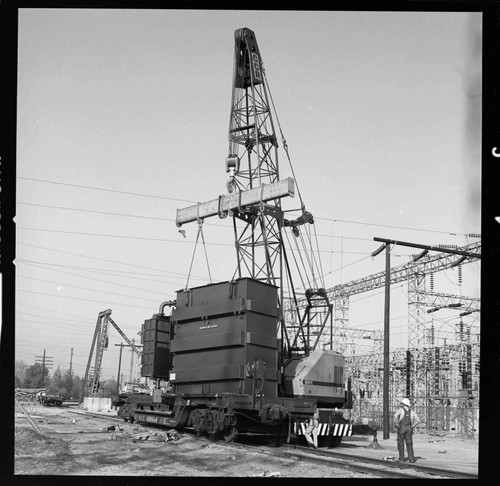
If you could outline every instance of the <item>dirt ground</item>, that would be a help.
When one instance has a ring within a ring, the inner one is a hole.
[[[14,475],[42,475],[61,476],[65,475],[126,476],[220,477],[255,477],[368,478],[368,475],[355,473],[325,465],[311,467],[295,459],[278,458],[265,446],[258,452],[245,450],[243,444],[227,449],[226,444],[199,439],[187,433],[180,434],[178,440],[160,441],[165,438],[166,429],[154,429],[157,434],[141,440],[135,435],[151,429],[112,420],[104,420],[87,416],[65,407],[44,408],[44,418],[33,418],[35,424],[45,436],[40,435],[26,417],[15,417]],[[123,430],[106,430],[113,426]]]

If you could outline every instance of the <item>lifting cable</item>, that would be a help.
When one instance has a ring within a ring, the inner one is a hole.
[[[309,244],[311,249],[311,253],[312,259],[315,265],[318,275],[317,280],[318,278],[321,284],[316,287],[325,287],[324,281],[323,270],[320,251],[319,250],[319,244],[315,226],[313,225],[314,236],[316,248],[314,250],[310,232],[309,235],[308,233],[309,240]],[[315,252],[318,255],[315,259]],[[316,278],[313,279],[316,280]],[[310,231],[310,227],[309,230]]]
[[[296,187],[302,210],[305,211],[305,205],[303,202],[291,160],[288,150],[288,146],[282,130],[277,112],[275,107],[274,102],[268,82],[264,67],[262,64],[262,72],[269,96],[274,113],[277,123],[282,140],[282,144],[285,151]]]
[[[186,290],[189,288],[188,286],[195,255],[200,235],[202,240],[207,266],[209,277],[210,283],[212,283],[212,279],[210,269],[207,252],[206,250],[206,246],[203,233],[203,220],[198,217],[198,230],[192,257],[190,265],[185,288]]]
[[[294,169],[288,149],[288,147],[279,119],[275,106],[271,91],[269,85],[264,67],[262,65],[262,71],[265,83],[267,89],[277,124],[282,140],[282,144],[285,151],[295,184],[298,196],[300,201],[301,209],[304,214],[305,211],[305,205],[302,198],[295,173]],[[319,248],[315,227],[314,231],[316,242],[316,246],[318,253],[318,257],[319,265],[313,257],[313,259],[319,272],[319,275],[322,276],[322,265],[320,256],[319,252]],[[311,238],[309,236],[310,247],[313,252],[312,247]],[[314,270],[312,266],[312,262],[310,262],[311,269],[314,273]],[[324,282],[322,282],[322,286],[324,287]],[[304,248],[305,250],[305,243]]]
[[[302,286],[305,290],[306,286],[306,285],[304,281],[303,276],[300,270],[300,268],[294,251],[291,251],[292,256],[296,267],[297,268],[300,280],[301,280]],[[297,247],[297,252],[301,260],[302,266],[305,269],[304,263],[301,255],[300,250],[298,247],[297,239],[295,238],[294,237],[295,243]],[[288,234],[289,233],[285,232],[284,233],[287,239],[287,241],[291,249],[290,239],[289,241],[289,239]],[[306,274],[306,279],[307,277],[307,272],[305,272]]]
[[[308,267],[311,273],[311,278],[314,283],[315,278],[314,275],[314,269],[309,253],[309,246],[307,246],[302,232],[300,232],[299,236],[301,244],[302,244],[302,249],[298,249],[300,255],[301,250],[303,251]],[[308,284],[309,288],[313,288],[313,283],[311,282],[309,278],[308,279]],[[303,262],[304,268],[306,268],[304,263]],[[301,256],[301,260],[303,260],[302,258]]]
[[[291,251],[290,252],[294,261],[295,265],[295,266],[298,270],[299,268],[295,254],[295,253],[292,248],[292,246],[290,242],[289,237],[287,232],[283,232],[287,240],[288,246],[289,247]],[[305,284],[301,274],[300,269],[298,274],[302,284],[302,287],[305,287]],[[288,260],[287,258],[287,262],[288,274],[290,271],[290,265],[288,264]],[[290,278],[291,280],[291,275]]]

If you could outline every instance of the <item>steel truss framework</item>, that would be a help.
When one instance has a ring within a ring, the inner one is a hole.
[[[324,330],[329,329],[333,337],[333,323],[331,319],[333,307],[326,295],[322,295],[315,289],[308,289],[315,294],[308,297],[303,307],[295,306],[296,299],[292,276],[283,241],[283,226],[290,225],[296,236],[299,232],[297,227],[306,221],[287,222],[284,217],[280,199],[276,198],[266,202],[262,200],[254,204],[231,210],[234,231],[237,262],[234,278],[246,276],[280,287],[280,308],[284,314],[278,317],[279,332],[284,343],[286,357],[308,353],[317,346]],[[229,174],[228,192],[242,193],[260,187],[263,193],[264,186],[279,182],[278,144],[269,100],[270,96],[261,57],[253,32],[248,29],[241,29],[235,32],[235,56],[229,134],[229,152],[226,161],[226,169]],[[293,304],[287,307],[281,305],[284,301],[285,283],[287,287],[286,294]]]
[[[457,255],[446,253],[441,253],[433,255],[428,255],[422,259],[415,262],[411,261],[405,264],[390,268],[390,281],[391,285],[408,280],[412,274],[416,273],[425,275],[448,269],[454,267],[458,260]],[[384,287],[385,283],[385,271],[384,271],[346,283],[335,286],[327,290],[330,299],[334,300],[341,295],[354,295]],[[477,242],[458,248],[461,250],[479,254],[481,249],[481,243]],[[463,265],[474,260],[468,259],[460,263]]]
[[[479,329],[471,333],[471,328],[457,330],[456,336],[457,344],[445,346],[437,352],[433,340],[434,334],[427,332],[428,311],[457,306],[464,315],[480,311],[480,299],[425,290],[425,276],[457,266],[459,259],[461,265],[474,261],[474,258],[462,259],[450,253],[438,253],[390,269],[390,284],[408,281],[408,349],[392,351],[390,360],[391,402],[394,406],[402,396],[410,395],[415,399],[417,408],[429,421],[429,427],[438,430],[450,425],[450,416],[447,422],[442,417],[443,394],[456,397],[451,401],[458,407],[455,418],[461,423],[456,427],[469,436],[473,433],[474,425],[472,411],[477,404],[479,382],[478,373],[471,371],[478,369],[479,345]],[[351,376],[353,389],[361,391],[369,382],[370,386],[365,395],[376,406],[382,405],[382,357],[381,340],[377,351],[374,347],[367,351],[363,345],[352,340],[352,333],[347,326],[349,321],[349,296],[381,288],[385,285],[385,271],[334,287],[327,290],[328,295],[335,305],[334,313],[335,319],[334,332],[336,349],[346,356],[347,366],[346,375]],[[439,367],[443,356],[456,367],[464,361],[471,384],[467,386],[463,373],[452,367]],[[481,243],[477,242],[456,249],[472,253],[480,253]],[[471,345],[471,358],[467,362],[465,340]],[[407,353],[409,349],[411,358],[410,364],[412,372],[407,374]],[[322,336],[323,347],[329,343],[329,336]],[[458,400],[459,393],[466,394]],[[436,362],[436,353],[441,357]],[[302,300],[297,305],[304,305]]]
[[[229,152],[227,160],[227,170],[231,176],[227,186],[230,192],[240,192],[275,182],[279,180],[278,159],[278,148],[260,55],[257,44],[252,32],[247,29],[242,29],[236,33],[233,85],[229,130]],[[236,277],[246,276],[281,287],[282,244],[281,226],[282,214],[280,200],[276,199],[269,204],[260,203],[253,206],[232,211],[237,258]],[[238,219],[244,223],[243,227],[237,223]]]
[[[313,295],[304,300],[304,306],[298,306],[290,267],[283,240],[284,228],[289,228],[296,237],[301,236],[299,226],[314,223],[312,215],[305,210],[305,206],[301,204],[302,216],[292,221],[285,220],[280,198],[294,195],[293,179],[279,181],[278,144],[269,101],[270,94],[254,32],[245,28],[235,31],[235,51],[232,95],[228,135],[229,145],[226,167],[229,177],[227,184],[228,195],[178,211],[176,221],[178,225],[212,216],[232,216],[235,240],[236,258],[236,268],[233,278],[248,277],[274,285],[280,289],[278,308],[282,314],[277,317],[278,332],[283,342],[283,359],[305,355],[317,346],[324,330],[329,328],[331,337],[329,347],[333,346],[333,323],[330,323],[333,307],[323,289],[308,289]],[[290,301],[288,305],[284,305],[284,294]],[[287,152],[286,141],[282,137],[283,147]]]
[[[427,362],[422,364],[425,368],[423,376],[426,394],[421,396],[408,395],[414,403],[415,409],[425,424],[419,431],[437,435],[455,433],[468,438],[474,438],[478,429],[479,361],[479,339],[474,339],[469,343],[466,339],[462,342],[426,349]],[[382,386],[381,359],[373,356],[376,352],[371,353],[356,347],[357,353],[348,357],[349,366],[353,370],[352,381],[352,388],[356,398],[354,402],[354,415],[368,417],[375,423],[381,424],[381,406]],[[390,407],[394,412],[402,396],[407,396],[407,363],[408,351],[411,356],[410,365],[413,371],[414,350],[399,348],[390,351]]]
[[[82,394],[80,398],[80,404],[85,394],[86,388],[90,388],[90,393],[95,396],[98,392],[103,354],[108,346],[108,337],[109,327],[108,323],[111,323],[121,336],[127,343],[135,354],[140,357],[142,353],[134,343],[134,340],[130,341],[120,328],[111,317],[111,309],[99,313],[97,319],[95,331],[91,347],[84,377]],[[134,365],[134,356],[131,357],[131,375]],[[94,356],[95,349],[95,358],[94,367],[91,369],[91,363]]]
[[[455,267],[457,263],[457,256],[449,253],[440,253],[428,256],[418,261],[413,261],[391,268],[390,273],[390,285],[396,284],[408,280],[409,290],[409,313],[410,317],[409,328],[409,347],[418,348],[418,344],[421,339],[424,317],[418,304],[429,304],[433,298],[432,307],[458,302],[457,296],[442,294],[431,294],[422,288],[425,276]],[[335,342],[335,348],[343,353],[346,347],[344,330],[347,326],[349,319],[349,296],[382,288],[385,284],[385,270],[375,274],[332,287],[326,291],[329,300],[334,302],[334,310],[335,320],[334,324]],[[477,309],[478,299],[473,299],[460,297],[460,302],[467,305],[461,308],[469,311]],[[482,243],[476,242],[456,249],[472,253],[480,253]],[[299,308],[303,308],[307,305],[305,299],[299,299],[295,305]],[[474,260],[473,259],[467,259],[461,262],[462,266]],[[321,343],[328,343],[328,337],[322,337]],[[292,305],[289,300],[285,305]]]

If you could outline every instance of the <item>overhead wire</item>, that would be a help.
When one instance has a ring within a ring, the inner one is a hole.
[[[44,247],[37,245],[29,244],[18,241],[16,241],[16,245],[19,245],[42,249],[59,253],[75,256],[101,261],[118,264],[131,267],[144,269],[157,271],[158,272],[164,273],[184,276],[185,274],[163,270],[157,267],[151,267],[143,266],[131,263],[97,257],[83,254],[79,253],[70,252],[62,250],[52,248]],[[157,275],[160,277],[162,275]]]
[[[127,298],[128,299],[132,298],[137,299],[144,301],[157,302],[156,300],[140,297],[122,294],[117,293],[109,291],[94,289],[89,288],[65,283],[51,281],[49,280],[35,278],[22,275],[16,274],[16,278],[22,278],[35,281],[46,283],[50,283],[65,287],[74,288],[81,290],[85,290],[90,291],[113,295]]]
[[[49,180],[17,176],[17,179],[39,182],[64,186],[79,188],[102,191],[121,194],[152,198],[156,199],[160,199],[174,201],[190,203],[194,203],[195,201],[183,199],[164,196],[160,196],[152,194],[138,193],[126,191],[116,190],[107,188],[88,186]]]
[[[166,218],[138,215],[124,213],[120,213],[104,211],[93,210],[80,208],[72,208],[60,206],[55,206],[51,205],[30,203],[24,202],[16,201],[16,204],[21,205],[31,206],[44,208],[51,209],[56,209],[68,211],[85,212],[95,214],[128,217],[169,222],[175,222],[175,219],[171,218]]]
[[[46,295],[44,296],[63,298],[76,300],[83,301],[100,303],[108,305],[112,305],[130,307],[136,308],[138,307],[150,310],[151,306],[150,307],[135,305],[119,303],[115,303],[106,301],[101,301],[92,299],[88,299],[79,297],[67,296],[53,294],[41,292],[22,289],[16,289],[16,292],[21,292],[40,295]]]
[[[163,199],[190,202],[195,202],[178,199],[151,195],[149,194],[142,194],[123,191],[119,191],[103,188],[94,188],[89,186],[77,185],[37,179],[18,177],[20,179],[29,180],[54,184],[59,184],[65,186],[75,187],[89,189],[101,190],[123,194],[138,196],[153,197]],[[409,228],[387,225],[376,224],[326,218],[317,218],[331,221],[382,227],[406,229],[408,230],[438,233],[453,235],[457,235],[459,233],[444,232],[446,231],[427,230],[414,228]],[[48,231],[72,234],[95,236],[100,236],[120,238],[137,239],[157,241],[162,241],[177,242],[177,240],[172,240],[124,236],[95,234],[91,233],[83,233],[63,231],[37,229],[41,231]],[[302,239],[302,249],[297,253],[301,256],[301,251],[305,252],[304,254],[308,262],[310,268],[318,268],[318,264],[314,258],[314,253],[312,253],[310,257],[304,241]],[[294,170],[289,156],[288,149],[277,115],[276,117],[292,172],[295,178]],[[339,268],[342,269],[360,262],[370,257],[368,256]],[[319,259],[319,275],[324,279],[323,271],[321,265],[321,259]],[[129,215],[117,213],[105,213],[120,216],[141,217],[136,215]],[[164,218],[155,218],[145,216],[144,219],[152,219],[170,221],[174,221]],[[297,184],[297,191],[302,207],[304,206],[299,189]],[[88,210],[82,210],[86,212],[104,213],[105,212]],[[316,246],[320,249],[317,240],[318,235],[316,233]],[[35,230],[35,228],[20,228],[18,229]],[[59,208],[57,209],[78,210],[71,208]],[[349,252],[344,253],[359,254],[363,254],[365,253]],[[340,269],[335,269],[325,275],[332,273]],[[47,205],[37,205],[41,207],[51,207]],[[304,262],[301,257],[302,266],[305,267]],[[203,240],[205,251],[205,257],[206,253],[205,242]],[[274,109],[274,103],[271,95],[271,99]],[[231,245],[219,244],[223,246],[233,246]],[[310,233],[309,235],[309,243],[311,243]],[[29,205],[31,203],[20,203]],[[190,269],[188,279],[191,272],[191,267]],[[82,277],[86,279],[91,277]],[[45,296],[50,294],[41,294]],[[78,299],[81,300],[89,300],[87,299]],[[129,265],[124,263],[122,264]]]
[[[81,236],[93,236],[113,238],[124,239],[129,239],[149,241],[167,242],[174,243],[183,243],[181,244],[189,243],[189,241],[147,237],[133,236],[124,235],[106,234],[99,233],[81,232],[72,231],[64,230],[57,230],[41,228],[37,228],[23,227],[17,226],[18,231],[19,230],[40,231],[44,232],[69,234]],[[224,246],[234,246],[229,244],[223,243],[210,243],[211,245]]]
[[[35,231],[50,232],[55,233],[70,234],[82,236],[88,236],[109,237],[114,238],[133,239],[155,241],[167,242],[180,243],[190,243],[190,241],[155,238],[142,237],[121,235],[105,234],[97,233],[79,232],[62,230],[56,230],[36,228],[21,227],[17,227],[17,229]],[[222,246],[229,247],[234,247],[234,244],[215,242],[210,242],[206,245]],[[365,252],[343,252],[346,254],[359,254],[357,255],[365,254]],[[318,250],[322,253],[331,253],[331,250]],[[129,264],[123,263],[127,266]]]
[[[16,312],[16,319],[20,314],[22,315],[26,315],[44,319],[49,319],[50,321],[54,321],[71,322],[77,325],[84,325],[88,323],[89,321],[88,319],[84,319],[80,320],[76,319],[75,316],[71,315],[64,318],[62,317],[46,316],[38,314],[28,312],[24,311],[19,311],[21,312]]]
[[[79,329],[72,325],[64,325],[61,323],[55,323],[50,320],[37,320],[32,318],[20,317],[16,316],[16,321],[24,321],[37,326],[42,323],[45,326],[43,331],[44,337],[54,336],[58,337],[62,336],[60,330],[64,330],[71,331],[72,336],[82,335],[89,336],[89,330],[93,330],[92,323],[88,322],[89,326],[85,329]],[[31,341],[33,336],[26,335],[26,330],[30,328],[29,326],[24,326],[25,333],[16,338],[16,343],[21,342],[22,338]],[[57,343],[51,340],[51,344],[57,344]]]
[[[54,309],[49,309],[38,306],[35,306],[31,304],[22,303],[17,300],[16,301],[15,306],[20,305],[24,307],[27,307],[53,313],[60,314],[61,314],[67,317],[68,313],[64,311],[58,311]]]
[[[469,233],[463,233],[446,231],[438,230],[433,230],[418,228],[404,227],[400,226],[383,224],[362,222],[349,220],[345,220],[332,218],[319,217],[315,217],[316,219],[329,221],[334,222],[340,222],[345,223],[362,225],[369,226],[383,227],[387,228],[400,229],[425,232],[434,233],[446,234],[452,236],[467,236]]]
[[[104,191],[128,195],[148,197],[190,203],[196,203],[196,201],[149,194],[122,191],[99,187],[73,184],[47,180],[17,176],[17,179],[33,181],[52,184],[88,189]],[[463,233],[451,231],[435,230],[421,228],[403,227],[402,226],[373,223],[315,216],[315,219],[352,224],[399,229],[424,232],[445,234],[453,236],[462,236],[469,237],[471,233]],[[111,213],[101,212],[107,214],[113,214],[122,216],[141,217],[148,219],[164,219],[162,218],[154,218],[145,216],[131,215],[126,215],[122,213]],[[43,205],[38,205],[42,207],[52,207],[62,209],[95,212],[90,210],[71,208],[64,208],[55,206]],[[281,134],[282,131],[276,111],[270,90],[269,91],[270,97]],[[301,198],[293,168],[291,167],[292,172],[300,199],[302,204],[302,198]],[[34,205],[33,203],[17,203],[19,204]],[[166,222],[170,220],[165,218]]]
[[[65,210],[70,211],[90,213],[95,214],[117,216],[123,217],[127,217],[150,220],[162,221],[175,223],[176,220],[173,218],[166,218],[149,216],[139,215],[127,213],[120,213],[108,211],[95,210],[80,208],[72,208],[68,207],[34,203],[31,203],[16,201],[16,204],[51,209]],[[227,227],[227,225],[215,223],[204,223],[212,226]]]
[[[118,271],[104,271],[97,269],[91,269],[89,268],[43,262],[33,261],[20,259],[16,259],[16,264],[19,263],[29,265],[46,270],[46,267],[54,266],[67,268],[71,268],[88,272],[91,272],[124,278],[134,279],[144,281],[158,283],[165,285],[177,285],[177,283],[136,277],[132,277],[125,275],[118,275],[115,273],[128,273],[130,272]],[[161,295],[164,293],[141,288],[119,283],[79,274],[51,268],[49,270],[60,273],[101,282],[133,289],[137,290],[141,290]]]

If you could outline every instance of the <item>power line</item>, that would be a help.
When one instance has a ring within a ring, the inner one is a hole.
[[[371,255],[368,255],[360,259],[350,263],[337,268],[332,270],[327,273],[322,276],[325,277],[333,273],[334,272],[339,271],[353,265],[361,262],[369,258],[371,258]],[[333,253],[335,252],[330,252]],[[363,254],[365,253],[360,253]]]
[[[97,289],[93,289],[74,285],[63,283],[29,277],[22,275],[16,275],[17,277],[24,278],[30,280],[54,284],[77,289],[91,291],[124,297],[128,299],[131,298],[140,300],[145,301],[156,302],[158,301],[150,299],[134,296],[133,296],[107,291]]]
[[[177,272],[166,272],[162,270],[150,267],[141,266],[123,262],[101,258],[60,250],[19,242],[16,243],[20,245],[71,255],[74,256],[78,256],[95,260],[102,261],[141,268],[178,275],[182,278],[185,278],[185,275]],[[53,266],[61,266],[67,268],[73,268],[91,272],[106,273],[110,275],[114,273],[134,273],[129,271],[111,270],[103,270],[94,268],[57,264],[45,262],[16,259],[17,262],[32,264],[37,264]],[[371,255],[367,255],[362,258],[354,262],[349,263],[336,269],[332,270],[324,275],[325,276],[353,265],[372,257]],[[169,283],[141,278],[141,280],[150,281],[160,283]],[[207,277],[198,277],[192,276],[199,280],[207,280]],[[365,255],[365,253],[352,252],[354,254],[360,254]],[[148,275],[151,276],[163,277],[161,275]],[[145,274],[141,273],[138,275],[145,276]],[[126,277],[130,279],[135,277]],[[346,253],[352,253],[350,252],[343,252]]]
[[[102,301],[90,299],[87,299],[76,297],[57,295],[53,294],[40,292],[21,289],[16,289],[16,292],[21,292],[47,296],[61,298],[65,298],[75,300],[101,303],[107,305],[112,305],[130,307],[136,308],[140,307],[141,308],[150,310],[152,307],[148,307],[135,305],[116,303],[106,301]]]
[[[71,208],[67,207],[32,203],[22,202],[16,201],[16,204],[30,206],[71,211],[79,212],[92,213],[96,214],[118,216],[125,217],[129,217],[142,219],[162,221],[175,223],[175,219],[171,218],[165,218],[132,214],[128,213],[119,213],[107,211],[102,211],[79,208]],[[233,229],[227,225],[208,222],[204,222],[205,225],[221,227]]]
[[[71,211],[83,212],[107,215],[121,216],[126,217],[130,217],[143,219],[156,220],[170,222],[175,222],[175,219],[169,218],[152,217],[150,216],[136,215],[124,213],[120,213],[101,211],[86,209],[75,208],[71,208],[59,206],[55,206],[42,204],[38,204],[22,202],[17,201],[16,204],[23,205],[62,210]]]
[[[70,315],[65,318],[61,317],[47,316],[28,312],[24,311],[19,311],[21,312],[16,312],[16,318],[17,320],[19,315],[25,315],[34,317],[42,319],[47,319],[56,323],[59,321],[67,323],[71,323],[75,325],[75,326],[88,324],[91,321],[87,319],[77,320],[74,316]]]
[[[58,311],[53,309],[49,309],[29,304],[22,303],[16,300],[16,305],[20,305],[24,307],[27,307],[44,311],[51,312],[58,314],[63,314],[61,315],[67,316],[68,314],[68,312],[62,311]],[[47,317],[50,318],[50,316]]]
[[[122,191],[99,187],[89,186],[39,179],[17,176],[17,179],[39,182],[86,189],[103,191],[121,194],[154,198],[189,203],[196,203],[196,201],[149,194],[129,192],[130,191]],[[446,231],[425,229],[382,224],[330,218],[322,217],[315,217],[315,219],[327,221],[370,226],[389,228],[434,233],[445,234],[453,236],[469,236],[471,233],[462,233]],[[39,205],[42,207],[51,207],[61,209],[84,211],[93,212],[99,212],[95,211],[78,209]],[[126,215],[133,217],[141,217],[149,219],[164,219],[160,218],[156,218],[131,215]],[[105,213],[124,216],[126,214],[112,213]],[[31,204],[29,203],[18,203],[21,204]]]
[[[121,194],[137,196],[174,201],[190,203],[196,203],[196,201],[182,199],[156,195],[115,190],[107,188],[96,187],[66,183],[62,182],[39,179],[17,176],[16,178],[18,179],[45,183],[79,188],[102,191]]]
[[[110,263],[120,264],[121,265],[144,269],[151,270],[167,274],[178,275],[185,279],[185,274],[180,273],[176,272],[166,271],[158,268],[152,267],[148,267],[119,261],[91,256],[78,253],[70,252],[65,251],[52,248],[44,247],[36,245],[24,243],[17,241],[16,244],[19,245],[31,247],[64,254],[86,258],[94,260],[103,261]],[[161,277],[161,274],[156,276]]]
[[[164,292],[159,292],[128,285],[114,282],[106,280],[98,279],[94,277],[90,277],[69,272],[66,272],[62,270],[54,269],[50,269],[52,271],[68,275],[75,276],[79,278],[83,278],[99,282],[107,283],[113,285],[129,288],[136,290],[140,290],[145,292],[152,293],[160,295],[164,295]],[[27,263],[20,259],[19,263]],[[35,265],[38,268],[42,268],[42,267]],[[165,284],[169,284],[166,281]],[[50,282],[53,283],[55,282]]]
[[[50,320],[50,317],[48,321],[39,320],[35,320],[31,318],[22,317],[16,316],[16,321],[22,321],[38,325],[44,325],[44,329],[43,331],[44,337],[49,337],[51,334],[61,338],[61,333],[57,329],[63,329],[67,330],[71,329],[72,336],[77,335],[87,335],[93,331],[92,324],[88,323],[86,329],[75,327],[69,320],[67,325],[60,323],[55,323]],[[16,339],[16,343],[23,342],[23,340],[31,341],[32,340],[31,336],[21,336]],[[29,326],[24,325],[23,330],[29,329]],[[35,330],[39,330],[38,326]]]
[[[156,238],[133,236],[123,235],[105,234],[97,233],[81,232],[62,230],[57,230],[37,228],[21,227],[17,226],[17,230],[23,230],[38,231],[56,233],[70,234],[82,236],[89,236],[106,237],[122,239],[133,239],[140,240],[155,241],[177,243],[192,243],[191,241],[185,240],[179,240]],[[234,244],[220,243],[207,243],[207,244],[219,246],[229,246],[234,247]]]
[[[89,236],[106,237],[122,239],[133,239],[151,241],[156,241],[178,243],[193,243],[190,241],[157,238],[141,237],[136,236],[120,235],[96,233],[81,232],[62,230],[57,230],[37,228],[21,227],[18,226],[17,229],[24,230],[48,232],[57,233],[70,234],[82,236]],[[205,242],[206,245],[234,247],[234,244],[215,242]],[[348,254],[365,255],[365,252],[344,252],[344,254]],[[320,250],[319,253],[339,253],[329,250]]]
[[[368,294],[365,293],[362,297],[353,298],[351,302],[358,302],[384,293],[386,291],[383,289],[376,292],[371,292]],[[393,285],[390,290],[399,289],[406,285],[404,282],[398,285]]]
[[[97,214],[136,218],[141,219],[171,222],[175,222],[175,219],[171,218],[165,218],[132,214],[128,213],[119,213],[107,211],[102,211],[79,208],[72,208],[68,207],[24,202],[17,201],[16,204],[30,206],[70,211],[83,212]],[[415,231],[437,233],[445,234],[455,236],[469,236],[469,234],[461,233],[422,229],[372,223],[359,222],[346,220],[340,220],[320,217],[316,217],[317,220],[321,220],[328,221],[345,223],[398,229],[402,229]],[[367,241],[373,242],[373,238],[368,238],[341,236],[335,235],[317,234],[318,237],[329,238],[341,238],[350,240]],[[225,227],[223,228],[229,227],[226,225],[209,222],[203,223],[210,226]],[[184,201],[187,202],[194,202],[192,201]]]
[[[180,283],[143,278],[143,276],[150,276],[162,278],[169,278],[169,276],[156,275],[152,274],[147,274],[135,272],[114,270],[110,270],[87,267],[59,264],[30,260],[16,259],[16,264],[20,263],[34,266],[38,268],[46,269],[46,266],[51,267],[55,266],[57,267],[70,268],[87,272],[108,275],[116,277],[125,278],[157,283],[164,285],[178,285]],[[74,274],[55,269],[50,270],[84,278],[89,278],[98,281],[105,281],[82,275]],[[192,277],[197,280],[208,280],[207,278],[197,277]],[[136,275],[141,275],[141,277],[129,276],[131,274]],[[173,277],[171,278],[185,279],[185,277]],[[128,286],[121,284],[123,286],[133,288],[137,287]],[[129,275],[119,275],[121,274],[130,274]]]
[[[468,233],[463,233],[451,232],[436,230],[430,230],[418,228],[405,227],[390,225],[372,223],[360,222],[356,221],[344,220],[330,218],[316,217],[315,215],[315,219],[328,221],[345,223],[362,225],[380,227],[398,229],[402,229],[414,231],[419,231],[424,232],[445,234],[453,236],[468,236]]]

